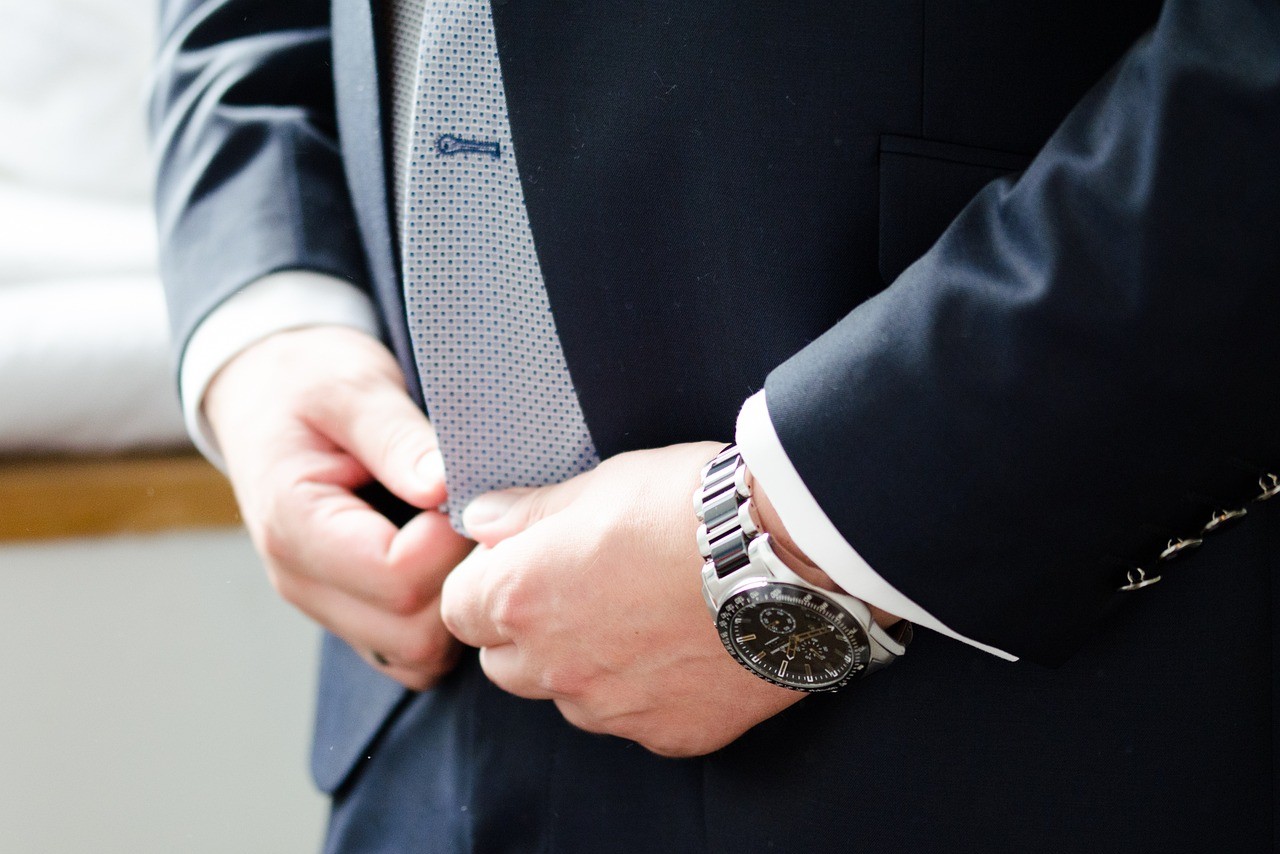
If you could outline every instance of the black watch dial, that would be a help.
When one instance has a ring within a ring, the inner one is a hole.
[[[792,584],[764,581],[733,593],[718,611],[717,624],[722,642],[737,661],[767,680],[792,689],[810,691],[834,690],[864,670],[870,662],[871,649],[866,634],[858,622],[839,605],[818,591]]]

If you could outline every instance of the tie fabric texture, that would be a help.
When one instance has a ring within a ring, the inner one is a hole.
[[[424,4],[405,165],[401,236],[407,317],[429,415],[438,435],[445,464],[451,524],[462,532],[461,512],[472,498],[489,490],[558,483],[592,467],[599,462],[561,350],[535,249],[516,164],[489,0],[437,0]]]

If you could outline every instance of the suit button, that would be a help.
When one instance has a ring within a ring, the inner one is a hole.
[[[1209,521],[1202,530],[1203,534],[1213,533],[1222,530],[1247,515],[1247,509],[1243,508],[1237,509],[1222,509],[1215,512]]]
[[[1161,580],[1161,576],[1158,575],[1148,576],[1144,569],[1140,567],[1133,567],[1127,573],[1126,578],[1128,583],[1120,587],[1118,591],[1125,592],[1132,592],[1153,585]]]
[[[1259,479],[1259,485],[1261,492],[1255,497],[1254,501],[1266,501],[1280,494],[1280,478],[1275,474],[1268,473]]]
[[[1203,540],[1196,538],[1183,538],[1181,539],[1172,539],[1161,553],[1159,559],[1163,561],[1171,560],[1203,544]]]

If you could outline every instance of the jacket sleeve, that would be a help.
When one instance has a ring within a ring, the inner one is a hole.
[[[152,99],[152,127],[158,154],[156,196],[161,245],[161,271],[167,294],[174,342],[179,356],[202,317],[247,284],[277,270],[302,269],[332,274],[367,290],[361,250],[336,140],[328,0],[279,3],[266,0],[162,0],[161,45]]]
[[[1259,477],[1280,461],[1280,362],[1274,332],[1280,306],[1280,6],[1271,0],[1168,0],[1158,23],[1071,113],[1022,175],[987,186],[954,221],[935,245],[888,288],[772,373],[766,386],[770,415],[794,467],[839,531],[888,582],[962,634],[1036,661],[1054,664],[1071,654],[1134,564],[1154,575],[1159,554],[1173,538],[1196,537],[1216,509],[1244,506],[1259,492]],[[1194,557],[1175,568],[1166,574],[1195,571]]]

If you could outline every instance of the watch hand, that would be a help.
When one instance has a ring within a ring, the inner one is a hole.
[[[832,626],[828,625],[827,626],[811,630],[792,636],[792,642],[797,644],[813,637],[816,637],[834,630]]]

